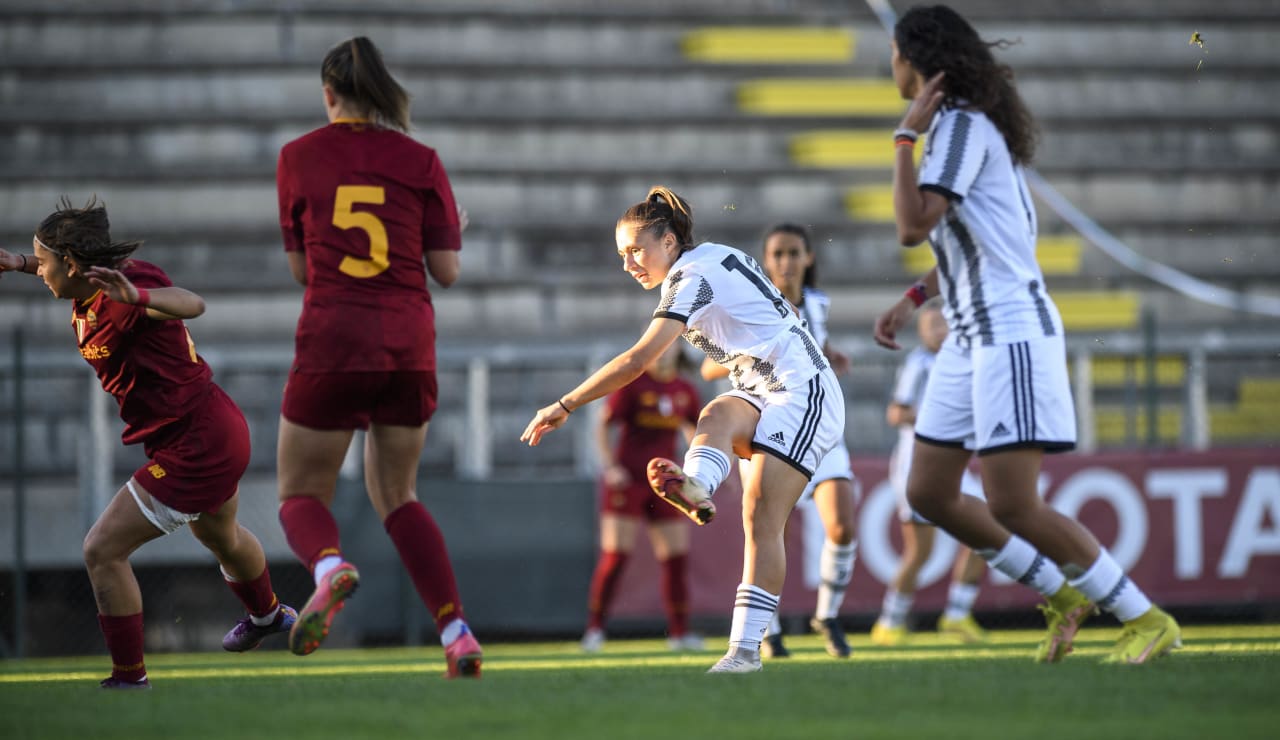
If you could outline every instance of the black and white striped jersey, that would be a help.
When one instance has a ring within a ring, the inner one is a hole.
[[[826,345],[829,334],[827,328],[830,311],[830,298],[821,290],[807,286],[802,289],[801,303],[796,307],[810,332],[816,341],[820,349]]]

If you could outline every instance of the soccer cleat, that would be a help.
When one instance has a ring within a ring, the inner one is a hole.
[[[269,624],[260,626],[253,623],[252,618],[247,616],[240,619],[234,628],[224,636],[222,643],[225,650],[233,652],[244,652],[257,648],[266,637],[273,634],[290,631],[297,619],[297,613],[293,608],[280,603],[275,619]]]
[[[956,638],[961,642],[970,644],[986,642],[990,637],[969,613],[963,617],[956,619],[949,618],[944,615],[940,617],[937,623],[937,629],[940,634]]]
[[[778,634],[768,635],[762,643],[760,652],[762,656],[772,659],[781,658],[787,658],[791,656],[789,649],[785,646],[782,634]]]
[[[354,566],[344,561],[332,570],[317,587],[297,617],[289,634],[289,645],[292,652],[298,655],[307,655],[318,649],[328,634],[333,620],[345,605],[345,601],[355,592],[359,583],[359,574]]]
[[[584,634],[580,642],[580,647],[582,651],[590,653],[600,652],[606,640],[603,630],[596,628],[590,628]]]
[[[1076,633],[1087,618],[1097,613],[1097,608],[1085,595],[1069,585],[1063,585],[1061,589],[1048,599],[1049,603],[1037,607],[1045,616],[1048,628],[1047,635],[1038,648],[1036,661],[1043,663],[1057,663],[1073,650],[1072,642]]]
[[[895,647],[904,644],[908,639],[908,633],[906,627],[901,625],[897,626],[888,626],[876,621],[870,633],[870,639],[873,644],[886,647]]]
[[[1165,655],[1175,648],[1181,647],[1181,634],[1179,625],[1170,615],[1159,608],[1154,606],[1144,614],[1125,624],[1120,638],[1111,654],[1106,657],[1102,662],[1113,664],[1142,664]]]
[[[711,521],[716,511],[709,492],[697,481],[686,477],[680,467],[670,460],[661,457],[650,460],[647,467],[647,478],[653,491],[665,501],[686,514],[699,526]]]
[[[683,651],[702,651],[705,647],[704,642],[702,637],[696,634],[690,633],[686,633],[682,635],[668,637],[667,642],[668,648],[672,651],[678,652]]]
[[[445,648],[447,667],[446,678],[480,678],[481,673],[482,655],[481,647],[469,629],[464,625],[462,634]]]
[[[813,630],[824,637],[826,650],[831,657],[848,658],[851,652],[842,626],[837,618],[827,618],[821,619],[814,617],[809,624]]]
[[[150,690],[152,687],[148,680],[145,676],[138,681],[127,681],[111,676],[101,681],[99,685],[100,689],[113,690]]]
[[[709,669],[707,673],[745,673],[762,671],[762,666],[759,652],[740,647],[731,649],[718,662]]]

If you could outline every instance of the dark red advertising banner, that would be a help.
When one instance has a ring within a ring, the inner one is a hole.
[[[1260,448],[1186,452],[1046,456],[1040,485],[1047,503],[1088,527],[1144,590],[1162,605],[1241,604],[1263,601],[1280,602],[1280,449]],[[877,612],[887,583],[894,573],[901,541],[894,494],[887,480],[887,458],[859,458],[852,463],[864,491],[858,510],[858,562],[842,611],[865,614]],[[692,613],[728,617],[741,572],[742,544],[740,489],[735,478],[715,494],[718,516],[711,524],[694,530],[691,564]],[[795,513],[787,528],[788,576],[781,607],[783,614],[803,615],[813,611],[821,531],[815,514],[801,507]],[[645,546],[640,544],[628,567],[613,614],[617,616],[661,616],[657,569]],[[942,608],[957,545],[949,537],[939,536],[932,556],[921,572],[916,608]],[[975,608],[981,610],[1021,609],[1038,602],[1036,593],[989,570]]]

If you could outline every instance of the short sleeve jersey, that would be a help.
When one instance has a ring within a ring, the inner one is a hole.
[[[917,346],[908,353],[898,372],[892,395],[892,402],[918,410],[931,371],[937,355],[922,346]],[[899,446],[903,449],[910,449],[914,436],[913,425],[904,425],[899,430]]]
[[[685,338],[717,363],[729,369],[731,385],[737,390],[757,396],[794,390],[827,366],[819,345],[785,297],[771,283],[758,263],[744,252],[725,245],[706,242],[686,251],[675,261],[662,286],[662,297],[653,317],[676,319],[686,325]]]
[[[427,285],[424,257],[427,250],[460,250],[460,230],[454,197],[445,171],[434,150],[398,132],[363,123],[336,123],[309,133],[283,146],[276,169],[280,220],[286,250],[306,254],[307,284],[303,309],[297,327],[294,371],[306,373],[435,369],[434,313]]]
[[[674,457],[677,435],[682,423],[696,425],[701,407],[699,395],[695,387],[685,379],[678,377],[668,381],[659,381],[646,372],[627,386],[609,395],[606,406],[606,418],[621,425],[615,456],[619,463],[630,470],[637,480],[643,480],[648,461],[655,457]]]
[[[823,292],[815,288],[806,286],[802,292],[801,304],[797,307],[807,327],[820,349],[826,345],[829,336],[827,327],[830,311],[830,298]]]
[[[939,193],[949,199],[949,208],[929,235],[937,261],[943,309],[953,335],[963,346],[1004,344],[1062,333],[1061,317],[1045,289],[1044,278],[1035,257],[1037,220],[1022,166],[1014,163],[1003,136],[983,112],[961,108],[945,108],[936,115],[930,129],[918,179],[920,189]]]
[[[114,301],[100,291],[88,299],[74,302],[72,321],[80,353],[97,374],[102,386],[118,403],[120,416],[126,425],[122,437],[125,445],[140,442],[168,424],[182,418],[202,403],[212,386],[211,369],[198,354],[183,321],[148,319],[146,307]],[[166,274],[155,265],[131,258],[118,268],[136,287],[150,289],[172,286]]]

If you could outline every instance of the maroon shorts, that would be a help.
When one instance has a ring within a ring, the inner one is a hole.
[[[635,480],[622,489],[612,488],[600,483],[600,503],[601,513],[608,513],[621,516],[641,518],[651,522],[680,519],[686,516],[682,512],[658,497],[642,477],[639,481]]]
[[[281,413],[289,421],[308,428],[320,430],[367,429],[370,424],[418,427],[430,420],[437,406],[437,374],[433,371],[344,372],[308,374],[290,373],[285,387]]]
[[[181,419],[162,428],[144,440],[144,450],[149,459],[133,476],[151,496],[165,505],[180,512],[191,514],[216,511],[237,492],[239,482],[248,466],[251,449],[248,426],[238,406],[220,387],[214,385],[203,403]]]

